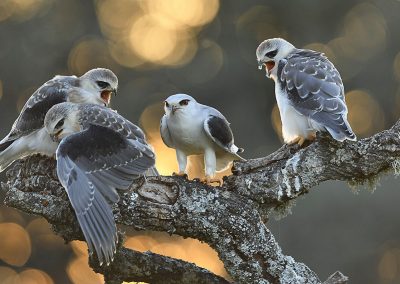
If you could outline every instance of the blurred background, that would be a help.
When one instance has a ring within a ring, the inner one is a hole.
[[[231,122],[237,145],[247,149],[243,156],[250,158],[268,155],[281,145],[279,113],[275,102],[273,81],[265,78],[265,71],[258,71],[254,50],[265,38],[284,37],[298,47],[310,48],[324,52],[340,71],[346,88],[350,122],[358,137],[366,137],[391,126],[400,117],[400,1],[337,1],[185,0],[95,0],[91,1],[23,0],[1,0],[0,6],[0,135],[5,136],[26,100],[39,86],[56,74],[79,75],[94,67],[108,67],[118,75],[120,84],[119,95],[113,99],[112,108],[144,128],[157,153],[157,167],[162,174],[170,174],[177,169],[174,152],[163,145],[158,132],[159,121],[163,113],[163,102],[166,97],[177,92],[189,93],[200,102],[218,108]],[[338,269],[349,276],[352,283],[400,283],[400,199],[399,180],[388,174],[373,188],[352,188],[341,182],[326,182],[297,202],[290,215],[269,225],[285,253],[305,263],[323,279]],[[88,268],[86,245],[82,242],[65,243],[51,232],[45,220],[0,206],[0,283],[102,283],[102,278]],[[134,232],[126,228],[128,235],[125,246],[139,250],[147,250],[191,261],[218,274],[226,276],[223,266],[212,249],[198,241],[160,233]],[[190,177],[201,174],[202,163],[192,161]]]

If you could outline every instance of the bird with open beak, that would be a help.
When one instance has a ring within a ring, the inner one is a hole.
[[[263,41],[256,50],[257,61],[260,69],[265,68],[266,76],[275,81],[275,94],[282,122],[282,131],[284,142],[290,144],[297,143],[301,145],[307,140],[315,139],[317,131],[328,132],[334,139],[340,141],[357,139],[353,132],[347,119],[348,110],[345,101],[344,87],[339,72],[323,53],[311,50],[295,48],[292,44],[281,38],[274,38]]]
[[[102,68],[96,68],[87,72],[80,77],[72,76],[57,76],[43,84],[40,88],[36,90],[23,107],[20,114],[14,123],[10,132],[4,139],[0,141],[0,173],[14,161],[29,155],[37,153],[50,156],[54,155],[57,145],[48,135],[43,126],[45,115],[52,106],[64,102],[69,102],[79,104],[93,104],[107,106],[110,104],[112,94],[116,94],[118,86],[118,80],[116,75],[110,70]]]

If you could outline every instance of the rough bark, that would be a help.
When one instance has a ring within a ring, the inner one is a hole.
[[[322,283],[316,274],[305,265],[284,254],[266,225],[270,211],[285,205],[289,201],[307,192],[316,185],[327,180],[342,180],[354,183],[360,183],[371,180],[382,172],[400,168],[400,121],[391,128],[361,141],[339,143],[327,137],[320,137],[314,142],[304,148],[284,146],[269,156],[235,164],[233,170],[234,174],[226,178],[223,187],[213,187],[179,177],[162,177],[137,180],[127,192],[121,192],[121,200],[114,208],[115,219],[118,224],[130,226],[138,230],[155,230],[197,239],[207,243],[217,251],[229,274],[236,283]],[[15,164],[7,174],[8,182],[1,185],[6,194],[5,204],[28,213],[44,216],[53,226],[54,231],[68,241],[83,238],[65,193],[56,176],[54,159],[33,156]],[[227,281],[205,270],[184,262],[150,253],[138,253],[119,246],[114,264],[108,267],[99,267],[94,257],[89,263],[95,271],[105,275],[107,283],[120,283],[124,281],[146,281],[152,283],[226,283]],[[347,278],[338,271],[323,283],[347,283]]]

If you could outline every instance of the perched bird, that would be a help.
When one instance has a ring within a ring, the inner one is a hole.
[[[20,114],[14,123],[10,132],[5,138],[0,141],[0,173],[14,161],[31,154],[38,153],[46,155],[54,155],[57,145],[49,137],[43,126],[45,116],[47,112],[52,106],[63,102],[84,103],[89,103],[108,106],[112,94],[115,94],[118,86],[118,80],[115,74],[110,70],[101,68],[97,68],[89,71],[80,77],[72,76],[57,76],[48,81],[33,93],[24,106]]]
[[[305,49],[297,49],[292,44],[281,38],[267,39],[259,45],[256,51],[257,58],[260,70],[265,65],[267,76],[275,81],[275,94],[282,122],[282,132],[285,143],[292,144],[297,143],[301,145],[307,140],[315,139],[317,131],[329,132],[335,140],[342,141],[346,139],[355,141],[356,137],[347,120],[348,111],[345,101],[343,84],[339,72],[323,53]]]
[[[234,143],[234,138],[228,122],[224,116],[217,110],[213,108],[199,103],[191,96],[184,94],[177,94],[166,98],[164,107],[165,113],[161,120],[160,127],[161,136],[164,142],[168,147],[176,149],[176,154],[179,166],[179,171],[178,175],[182,175],[186,174],[187,156],[204,154],[205,172],[206,177],[204,181],[208,183],[217,182],[221,184],[221,180],[214,178],[216,171],[221,171],[227,168],[233,160],[239,160],[243,159],[237,154],[243,152],[243,149],[237,147]]]
[[[151,148],[147,143],[142,130],[111,109],[102,106],[86,104],[61,103],[52,107],[46,115],[44,123],[46,129],[52,139],[59,144],[56,152],[57,166],[57,174],[61,183],[65,188],[91,253],[95,250],[101,264],[105,261],[108,265],[113,259],[117,242],[117,231],[111,207],[108,202],[115,203],[120,199],[116,189],[127,189],[135,179],[142,175],[150,168],[154,166],[155,156]]]

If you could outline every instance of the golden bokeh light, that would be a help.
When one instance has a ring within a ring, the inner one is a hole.
[[[394,250],[395,249],[386,251],[381,258],[378,265],[378,272],[381,279],[381,280],[388,281],[394,281],[398,275],[399,271],[399,264],[398,262],[399,250]]]
[[[134,22],[130,34],[130,39],[132,48],[139,56],[148,61],[157,63],[165,59],[172,54],[177,44],[177,39],[178,35],[176,31],[165,28],[157,23],[155,19],[149,15],[144,15]]]
[[[353,130],[357,135],[361,136],[359,138],[371,135],[379,131],[383,130],[385,123],[385,115],[381,107],[371,95],[367,91],[361,90],[352,90],[346,94],[346,102],[348,106],[349,113],[348,114],[348,120]]]
[[[80,75],[93,68],[102,67],[112,69],[115,73],[118,69],[112,58],[109,51],[107,42],[102,39],[90,37],[90,38],[81,39],[79,42],[77,42],[70,52],[68,60],[68,65],[69,71],[73,74],[78,74]]]
[[[335,63],[335,55],[333,50],[327,45],[322,43],[314,42],[315,43],[310,43],[304,46],[303,48],[317,51],[324,53],[331,62]]]
[[[95,273],[88,265],[88,259],[87,255],[82,255],[71,260],[68,264],[66,270],[68,276],[72,283],[77,284],[85,283],[96,284],[100,284],[104,283],[104,277],[100,274]]]
[[[43,218],[36,218],[29,223],[26,227],[27,232],[32,236],[32,242],[34,242],[34,247],[37,245],[44,245],[48,247],[50,246],[57,247],[57,250],[63,249],[67,248],[62,238],[58,236],[51,230],[48,222]]]
[[[76,241],[72,241],[69,243],[72,249],[76,256],[80,257],[81,256],[88,256],[88,248],[87,243],[83,241],[79,241],[75,240]]]
[[[146,133],[147,139],[149,143],[153,146],[157,158],[156,161],[156,167],[161,175],[170,175],[174,172],[178,172],[178,166],[176,158],[175,150],[166,146],[163,142],[160,135],[159,131],[159,127],[160,119],[164,112],[163,108],[163,104],[161,101],[160,103],[154,104],[147,107],[142,113],[139,120],[142,127]]]
[[[170,26],[174,21],[176,26],[185,25],[195,27],[204,25],[212,21],[215,17],[219,9],[219,0],[172,0],[168,1],[160,0],[149,0],[148,3],[149,11],[157,15],[162,15],[161,18],[166,18]]]
[[[340,36],[329,41],[327,45],[335,55],[334,62],[344,80],[351,78],[360,72],[363,67],[363,65],[356,62],[364,62],[372,58],[381,52],[385,50],[387,39],[387,28],[386,21],[381,11],[373,3],[361,3],[353,7],[345,16],[343,26],[343,30]]]
[[[29,235],[24,228],[17,224],[13,223],[0,223],[0,259],[1,259],[8,264],[16,266],[23,266],[28,260],[31,254],[31,243]]]
[[[270,7],[262,5],[255,5],[249,9],[239,16],[236,22],[236,29],[239,36],[244,37],[252,36],[255,40],[259,43],[269,38],[280,37],[284,37],[285,33],[283,33],[281,29],[280,31],[277,23],[275,13]],[[254,52],[252,52],[254,57],[255,48],[254,46]]]
[[[147,62],[156,65],[170,66],[174,67],[186,64],[192,60],[197,50],[197,34],[202,26],[210,22],[215,18],[219,8],[219,0],[195,0],[185,1],[181,0],[163,1],[159,0],[137,1],[115,1],[105,0],[97,2],[97,13],[101,29],[105,36],[110,40],[109,47],[111,55],[118,64],[132,68],[147,67],[141,63]],[[111,16],[109,11],[114,11]]]
[[[9,19],[13,19],[17,21],[26,21],[38,15],[46,13],[50,8],[54,1],[55,0],[2,0],[0,3],[0,22]]]
[[[271,122],[274,130],[277,134],[279,138],[283,141],[282,132],[282,124],[280,116],[279,108],[278,108],[277,104],[275,104],[271,113]]]
[[[54,283],[52,279],[48,274],[43,271],[36,269],[27,269],[23,271],[17,276],[18,280],[17,281],[13,280],[15,284],[52,284]]]
[[[125,247],[141,252],[150,251],[162,255],[184,260],[190,262],[192,262],[199,266],[207,269],[218,275],[225,277],[228,275],[223,264],[219,259],[218,255],[209,245],[194,239],[189,238],[185,239],[181,237],[177,236],[170,237],[165,234],[156,234],[152,236],[146,234],[144,235],[139,235],[128,238],[124,244]]]
[[[3,266],[0,266],[0,279],[2,284],[12,284],[16,283],[14,281],[18,274],[16,271],[11,268]]]

